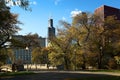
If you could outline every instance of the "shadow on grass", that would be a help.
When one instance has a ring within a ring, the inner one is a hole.
[[[66,72],[56,71],[54,72],[50,71],[48,72],[40,71],[37,73],[27,72],[23,72],[13,73],[9,74],[9,77],[8,74],[3,74],[8,76],[5,77],[0,79],[1,80],[120,80],[120,76],[115,76],[104,74],[99,73],[101,74],[95,74],[94,72],[94,75],[91,71],[91,73],[84,73],[80,72],[82,73],[78,72],[80,73],[75,72],[71,72],[67,71]],[[17,75],[23,75],[21,76],[15,76]],[[35,74],[36,75],[31,75],[31,74]]]
[[[33,72],[29,72],[24,71],[20,72],[8,72],[0,73],[0,77],[11,76],[23,75],[27,75],[34,74]]]
[[[120,76],[103,76],[99,77],[87,77],[75,78],[69,78],[63,80],[120,80]]]

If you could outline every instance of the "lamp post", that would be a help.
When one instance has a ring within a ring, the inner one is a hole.
[[[77,65],[76,58],[76,49],[74,50],[75,60],[75,72],[76,70]]]
[[[27,52],[26,56],[27,66],[27,72],[28,70],[28,58],[29,48],[27,47],[25,48]]]
[[[100,48],[99,60],[98,68],[101,69],[102,61],[103,49],[102,45]]]

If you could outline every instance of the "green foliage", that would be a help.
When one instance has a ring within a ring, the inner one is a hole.
[[[117,58],[114,59],[115,56],[119,56],[120,48],[119,50],[120,44],[120,32],[119,34],[120,28],[120,21],[116,20],[114,16],[109,16],[103,21],[100,17],[93,14],[83,13],[73,18],[72,24],[70,24],[64,21],[60,21],[63,27],[62,29],[58,29],[58,34],[56,38],[51,41],[51,47],[53,50],[50,54],[50,61],[54,63],[54,65],[63,64],[67,70],[72,70],[73,67],[76,67],[77,69],[86,68],[90,66],[92,66],[92,68],[106,69],[117,69],[119,65],[117,63],[116,65]]]
[[[48,55],[48,53],[46,49],[39,47],[35,48],[34,48],[32,52],[32,62],[38,64],[49,64]]]
[[[32,34],[30,33],[24,36],[24,42],[25,46],[33,48],[36,47],[42,47],[40,46],[40,42],[39,35],[37,34]]]
[[[2,47],[2,45],[8,41],[9,41],[11,35],[16,33],[16,32],[20,30],[20,28],[16,25],[19,23],[20,23],[17,19],[18,15],[14,14],[13,14],[9,11],[3,11],[1,12],[0,13],[0,18],[1,16],[0,21],[0,47]]]
[[[15,57],[14,53],[12,49],[7,49],[7,53],[8,57],[13,64],[15,61]]]
[[[14,62],[15,58],[14,54],[12,49],[6,49],[8,48],[4,49],[6,48],[0,50],[0,66],[6,63],[6,62],[9,58],[11,62]]]
[[[42,57],[41,47],[40,49],[40,47],[36,48],[32,51],[32,59],[33,63],[42,63],[42,59],[41,61]]]
[[[24,43],[26,40],[25,41],[23,36],[18,36],[22,38],[23,39],[20,39],[14,36],[11,37],[13,38],[9,40],[12,44],[11,43],[10,47],[15,48],[25,48],[26,46],[26,44]]]
[[[2,50],[6,48],[6,47],[5,43],[8,42],[10,42],[10,39],[11,35],[12,35],[19,31],[20,29],[17,24],[21,23],[17,20],[18,15],[16,14],[11,13],[9,10],[10,9],[4,10],[3,11],[1,7],[0,7],[0,51],[4,51]],[[0,58],[1,64],[3,62],[4,63],[7,58],[5,53],[5,55],[4,56],[3,52],[0,52]],[[3,7],[4,9],[7,7]],[[0,3],[1,5],[1,1]]]
[[[7,53],[7,49],[1,49],[0,52],[0,66],[6,63],[6,61],[8,57]]]
[[[4,73],[0,73],[0,77],[13,76],[19,76],[22,75],[20,76],[24,75],[28,75],[35,74],[35,73],[28,71],[30,72],[26,72],[22,71],[23,72],[16,72]]]
[[[12,41],[10,39],[11,35],[12,35],[18,32],[20,29],[18,26],[18,24],[21,24],[21,22],[17,20],[18,16],[17,14],[14,14],[10,12],[10,7],[7,6],[7,5],[10,1],[14,4],[13,5],[17,5],[23,8],[23,9],[28,10],[29,9],[28,5],[29,7],[29,1],[27,0],[19,0],[20,2],[20,4],[19,5],[15,3],[17,2],[15,1],[19,1],[17,0],[1,0],[0,3],[0,64],[3,64],[7,58],[6,56],[7,55],[2,52],[3,48],[7,48],[6,47],[5,43],[8,42]]]
[[[120,64],[120,56],[116,56],[114,57],[115,59],[117,64]]]
[[[16,14],[11,13],[10,11],[10,7],[7,6],[7,4],[11,3],[12,1],[13,5],[18,5],[24,9],[27,10],[28,9],[29,1],[27,0],[1,0],[0,3],[0,50],[2,46],[3,48],[4,42],[5,44],[8,40],[9,41],[11,35],[12,35],[19,31],[20,29],[17,24],[21,24],[20,23],[17,19],[18,15]],[[19,1],[20,4],[16,4],[16,1]]]
[[[55,66],[62,65],[64,63],[64,59],[63,58],[64,54],[59,51],[61,50],[57,49],[59,47],[55,46],[57,47],[54,46],[52,46],[52,49],[54,47],[54,51],[53,49],[48,50],[51,52],[48,54],[48,57],[50,61],[51,64]]]
[[[10,3],[10,6],[18,6],[25,10],[31,10],[29,6],[29,2],[30,4],[29,0],[1,0],[4,2],[5,1],[6,6],[8,4],[9,5]]]

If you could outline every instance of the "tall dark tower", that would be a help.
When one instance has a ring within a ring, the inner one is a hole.
[[[50,18],[48,22],[48,39],[49,41],[53,39],[55,36],[55,28],[53,26],[53,19]]]

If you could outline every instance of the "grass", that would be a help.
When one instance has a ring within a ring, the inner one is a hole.
[[[97,77],[85,77],[77,78],[73,79],[75,78],[72,79],[68,78],[64,80],[120,80],[120,76],[103,76],[99,77],[95,76]],[[95,72],[109,72],[118,73],[119,75],[120,71],[120,70],[86,70],[84,71]]]
[[[75,78],[71,78],[73,79],[69,78],[63,80],[120,80],[120,76],[110,76],[104,75],[106,76],[93,76],[95,77],[91,76],[87,77]],[[0,73],[0,77],[5,77],[14,76],[23,75],[27,75],[36,74],[32,72],[22,71],[20,72],[10,72]],[[110,72],[117,73],[115,72],[120,73],[120,70],[87,70],[85,71],[96,72]]]
[[[115,72],[120,73],[120,70],[106,70],[102,69],[104,70],[86,70],[84,71],[96,72]]]
[[[9,76],[13,76],[22,75],[26,75],[30,74],[28,75],[33,74],[35,73],[31,72],[22,71],[20,72],[10,72],[0,73],[0,77]]]
[[[100,77],[86,77],[80,78],[76,79],[78,78],[74,79],[68,79],[70,78],[64,80],[120,80],[120,76],[102,76]]]

